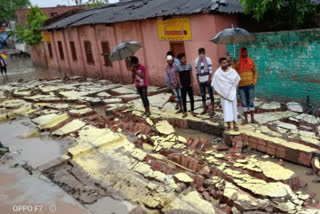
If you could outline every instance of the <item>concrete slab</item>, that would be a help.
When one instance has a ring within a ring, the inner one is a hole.
[[[272,102],[270,103],[266,103],[262,104],[259,108],[265,110],[276,110],[281,108],[281,104],[278,102]]]
[[[255,117],[256,120],[261,124],[268,123],[266,122],[276,121],[285,118],[292,117],[297,115],[298,114],[290,111],[285,111],[287,112],[272,112],[260,114],[256,114]]]
[[[290,102],[286,104],[288,109],[291,111],[299,113],[303,113],[303,107],[298,103],[294,102]]]
[[[117,200],[114,199],[110,197],[106,197],[99,200],[95,203],[91,205],[86,205],[86,206],[92,213],[97,214],[129,214],[131,210],[135,208],[135,206],[131,203],[127,201]]]
[[[300,120],[307,123],[315,125],[316,124],[320,124],[320,118],[318,118],[312,115],[306,114],[301,114],[295,117],[294,118],[298,120]]]
[[[1,213],[11,214],[18,213],[37,213],[48,214],[52,213],[61,214],[90,214],[91,212],[85,208],[78,202],[57,186],[45,177],[40,174],[36,173],[31,176],[23,168],[9,169],[1,166],[0,171],[0,207]]]

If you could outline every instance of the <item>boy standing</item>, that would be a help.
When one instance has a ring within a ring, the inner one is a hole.
[[[133,82],[135,82],[137,90],[140,96],[144,106],[145,110],[144,116],[145,114],[148,118],[151,115],[149,101],[147,95],[147,90],[148,84],[146,70],[144,66],[139,63],[139,59],[137,57],[133,56],[129,58],[132,64],[131,72],[132,70],[132,76]]]
[[[207,113],[208,109],[206,103],[206,91],[207,89],[210,97],[212,110],[212,115],[214,115],[214,97],[212,88],[210,84],[211,83],[212,71],[212,62],[210,58],[206,56],[206,52],[204,48],[201,48],[198,50],[199,56],[195,61],[195,67],[197,76],[197,80],[200,88],[202,98],[203,108],[203,112],[200,114],[204,114]]]
[[[227,58],[224,57],[219,59],[220,66],[215,73],[215,74],[211,83],[217,93],[222,97],[221,102],[224,116],[224,120],[228,125],[226,131],[231,131],[231,122],[233,122],[234,127],[234,131],[240,131],[236,124],[238,115],[237,108],[237,99],[236,95],[237,87],[240,81],[240,77],[236,70],[229,67]]]
[[[1,75],[3,78],[3,75],[4,77],[3,72],[7,78],[7,65],[3,57],[1,55],[0,57],[0,67]]]
[[[166,71],[166,75],[168,78],[168,84],[170,88],[171,89],[172,89],[174,94],[175,94],[178,104],[179,110],[177,113],[181,113],[183,110],[182,111],[182,106],[181,91],[178,84],[177,76],[176,72],[177,72],[176,64],[174,64],[174,58],[170,55],[169,54],[166,58],[167,62]]]
[[[186,58],[184,53],[180,53],[178,56],[179,62],[180,60],[181,65],[177,66],[177,70],[178,74],[177,76],[179,87],[181,88],[181,92],[183,107],[184,114],[183,116],[184,118],[188,116],[187,111],[187,102],[186,97],[188,93],[191,105],[191,113],[194,117],[194,101],[193,90],[192,86],[193,86],[192,66],[186,62]]]

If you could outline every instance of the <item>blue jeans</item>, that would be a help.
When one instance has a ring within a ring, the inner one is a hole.
[[[182,103],[181,92],[180,88],[173,88],[173,92],[176,97],[177,102],[180,104]]]
[[[241,101],[243,112],[253,111],[255,110],[254,105],[255,90],[255,86],[251,85],[247,86],[245,86],[239,87],[239,93]]]

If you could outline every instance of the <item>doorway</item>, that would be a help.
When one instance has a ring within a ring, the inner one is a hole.
[[[181,53],[185,53],[185,49],[184,42],[170,42],[170,50],[173,51],[173,52],[175,56],[176,58],[178,54]]]

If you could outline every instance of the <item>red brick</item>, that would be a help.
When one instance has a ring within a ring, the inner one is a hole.
[[[195,149],[198,145],[200,142],[200,140],[199,139],[195,139],[189,147],[193,149]]]
[[[297,159],[298,157],[298,163],[299,163],[306,166],[310,166],[311,164],[311,162],[312,154],[310,154],[303,152],[299,152]]]
[[[220,146],[216,147],[216,150],[219,151],[226,151],[230,149],[231,148],[226,145],[218,145]]]
[[[282,161],[278,161],[277,164],[281,166],[284,166],[284,162]]]
[[[201,187],[203,187],[204,179],[204,177],[200,175],[196,175],[194,178],[194,182],[196,186],[197,189]]]
[[[286,152],[280,151],[281,150],[276,150],[276,154],[275,154],[277,158],[287,159],[286,158]]]
[[[266,153],[273,156],[276,154],[276,150],[272,148],[267,147],[266,149]]]
[[[284,146],[278,145],[277,146],[276,150],[279,151],[283,152],[287,152],[287,150]]]
[[[187,120],[183,120],[182,124],[182,128],[187,129],[188,127],[188,121]]]
[[[199,139],[201,144],[207,144],[207,139],[206,139],[202,137]]]
[[[183,156],[181,156],[181,165],[187,168],[188,168],[189,162],[189,160],[190,162],[189,157]]]
[[[151,168],[155,171],[160,171],[162,167],[162,163],[159,161],[152,161],[151,166]]]
[[[166,164],[162,164],[162,166],[161,171],[166,174],[171,174],[172,171],[171,167]]]
[[[258,145],[257,147],[257,151],[258,150],[262,152],[266,152],[266,147],[261,145]]]
[[[277,150],[277,145],[271,142],[267,142],[267,147],[272,148],[272,149]]]
[[[249,138],[249,142],[251,142],[255,144],[257,144],[259,140],[260,139],[250,136]]]
[[[299,187],[303,189],[307,187],[308,185],[309,184],[305,181],[300,179],[299,186]]]
[[[265,146],[267,145],[266,141],[265,141],[261,139],[258,140],[258,145]]]
[[[203,192],[202,195],[205,200],[210,201],[211,197],[209,193],[207,192]]]
[[[199,161],[197,159],[190,157],[189,156],[189,161],[188,165],[187,169],[188,168],[195,171],[197,170],[199,165]]]
[[[257,144],[249,141],[248,145],[249,143],[249,147],[251,147],[251,148],[256,150],[257,148]]]
[[[171,154],[168,156],[169,160],[170,160],[179,164],[181,163],[181,155],[177,154],[173,153],[175,154]]]

